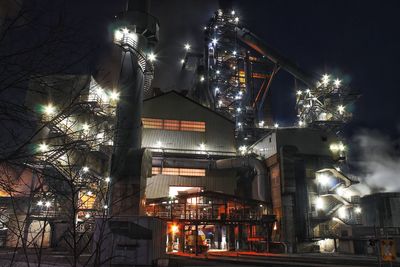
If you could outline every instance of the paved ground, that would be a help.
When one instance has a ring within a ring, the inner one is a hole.
[[[257,266],[280,267],[350,267],[373,266],[378,266],[376,258],[372,257],[355,255],[323,254],[273,254],[263,253],[241,252],[209,252],[209,253],[197,256],[193,254],[185,254],[179,253],[167,255],[169,259],[169,267],[195,267],[200,266],[225,267],[244,267]],[[49,267],[58,266],[62,267],[71,266],[68,262],[69,257],[64,252],[50,251],[44,253],[41,267]],[[10,264],[13,254],[13,250],[3,250],[0,250],[0,267],[28,267],[26,263],[26,256],[22,253],[17,253],[12,264]],[[37,255],[32,251],[29,252],[29,267],[37,267]],[[400,261],[391,265],[387,263],[380,265],[383,267],[400,267]],[[88,259],[88,255],[83,255],[82,262]],[[77,266],[83,266],[82,264]]]
[[[212,266],[247,266],[294,267],[337,267],[345,267],[378,266],[377,259],[373,257],[354,255],[322,254],[276,254],[258,253],[244,252],[240,253],[232,252],[213,252],[206,255],[195,256],[192,254],[178,254],[170,255],[171,262],[170,266],[178,267]],[[382,267],[388,266],[399,267],[400,263],[397,262],[391,265],[388,263],[382,263]]]

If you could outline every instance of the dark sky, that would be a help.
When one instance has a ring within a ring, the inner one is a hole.
[[[393,136],[398,135],[400,124],[399,86],[400,82],[399,66],[400,58],[400,20],[400,3],[395,1],[332,0],[328,1],[312,0],[295,1],[289,0],[236,0],[233,4],[244,25],[272,46],[307,70],[319,74],[329,73],[339,77],[362,93],[362,98],[357,102],[352,123],[348,127],[349,134],[360,128],[378,129]],[[191,42],[194,49],[202,47],[202,28],[217,7],[217,1],[193,0],[153,0],[152,5],[152,13],[159,18],[161,26],[161,38],[157,51],[158,57],[156,77],[154,85],[165,90],[176,89],[180,68],[179,61],[183,54],[183,44],[187,41]],[[107,27],[113,15],[123,9],[125,0],[88,0],[82,1],[68,0],[65,7],[66,15],[81,23],[82,31],[88,33],[88,37],[101,44],[107,40]],[[290,76],[281,72],[272,87],[273,110],[277,121],[284,125],[294,121],[294,82]]]

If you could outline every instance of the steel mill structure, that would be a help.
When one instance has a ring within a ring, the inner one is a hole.
[[[189,88],[176,88],[167,92],[157,92],[151,85],[159,61],[156,52],[160,28],[158,20],[150,14],[150,0],[129,0],[124,11],[116,15],[110,28],[112,32],[112,61],[120,63],[110,70],[110,77],[94,70],[84,76],[61,73],[30,81],[25,103],[34,119],[35,137],[29,141],[29,149],[18,151],[22,155],[18,161],[0,166],[0,245],[5,247],[40,248],[50,247],[72,252],[92,253],[91,262],[98,267],[112,264],[150,265],[168,253],[181,252],[199,254],[209,250],[287,253],[318,252],[342,252],[358,254],[373,254],[368,243],[379,226],[380,236],[397,238],[400,234],[398,194],[374,194],[361,198],[356,186],[361,180],[351,175],[347,161],[348,147],[341,135],[342,128],[351,118],[351,111],[358,94],[336,76],[310,74],[261,40],[243,25],[240,11],[233,9],[230,1],[220,1],[220,7],[203,27],[204,43],[195,46],[189,43],[182,44],[183,53],[182,68],[194,81]],[[273,118],[269,92],[279,71],[287,71],[299,84],[293,93],[296,98],[297,119],[293,125],[279,125]],[[199,52],[192,47],[202,47]]]

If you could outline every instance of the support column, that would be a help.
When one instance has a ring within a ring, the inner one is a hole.
[[[229,252],[230,251],[234,251],[235,249],[235,226],[233,225],[228,225],[227,228],[228,247]]]
[[[179,246],[178,251],[183,252],[185,252],[185,225],[186,224],[183,223],[179,224]]]
[[[236,227],[238,227],[238,238],[237,236],[238,244],[238,249],[243,249],[243,226],[244,225],[240,224]]]
[[[214,247],[217,249],[221,249],[221,226],[218,224],[217,224],[213,227],[215,228],[214,233]]]
[[[198,226],[196,223],[195,228],[195,255],[197,256],[199,252],[198,239]]]

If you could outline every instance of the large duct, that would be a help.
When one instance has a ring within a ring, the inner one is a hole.
[[[253,180],[252,185],[252,198],[255,199],[270,202],[266,198],[266,193],[267,173],[263,164],[260,160],[252,157],[245,157],[241,158],[237,158],[223,159],[215,161],[215,169],[227,169],[248,168],[252,168],[255,170],[256,174]],[[269,189],[269,182],[268,187]]]
[[[266,170],[264,164],[259,160],[253,157],[244,157],[240,158],[233,158],[217,160],[209,160],[205,159],[201,160],[197,159],[171,158],[163,159],[165,158],[153,158],[152,163],[153,166],[164,167],[171,167],[194,168],[219,169],[219,170],[228,169],[251,168],[255,170],[256,174],[253,179],[252,186],[252,198],[255,199],[269,202],[269,199],[267,199],[266,193],[270,188],[269,184]]]
[[[94,266],[151,266],[156,259],[164,257],[165,249],[162,245],[167,243],[164,237],[165,230],[165,223],[157,218],[145,216],[145,200],[146,178],[151,175],[151,152],[141,148],[141,119],[144,88],[149,85],[149,79],[153,75],[148,75],[152,65],[147,58],[148,53],[158,39],[158,23],[156,19],[148,14],[150,1],[142,0],[129,1],[125,12],[118,15],[114,24],[114,33],[115,53],[121,60],[118,82],[118,90],[120,94],[117,108],[116,121],[116,127],[114,137],[114,149],[112,158],[110,174],[112,181],[110,188],[111,193],[109,204],[110,209],[109,218],[100,217],[96,219],[93,247],[102,252],[95,258]]]
[[[302,69],[290,60],[282,55],[277,51],[263,42],[258,37],[248,30],[244,28],[237,28],[237,37],[244,43],[256,51],[263,55],[276,64],[280,67],[284,69],[295,77],[303,82],[308,86],[312,88],[316,86],[317,79],[312,75],[308,73]]]
[[[114,42],[121,58],[121,67],[118,80],[119,99],[116,116],[116,124],[114,138],[114,148],[111,166],[110,175],[114,182],[111,189],[111,215],[116,216],[129,216],[140,215],[144,213],[144,190],[146,185],[145,178],[149,169],[151,170],[150,152],[141,149],[141,120],[144,88],[149,84],[149,71],[154,67],[147,59],[148,50],[152,49],[158,39],[158,21],[148,13],[150,4],[148,0],[128,1],[126,11],[118,15],[115,23]]]

